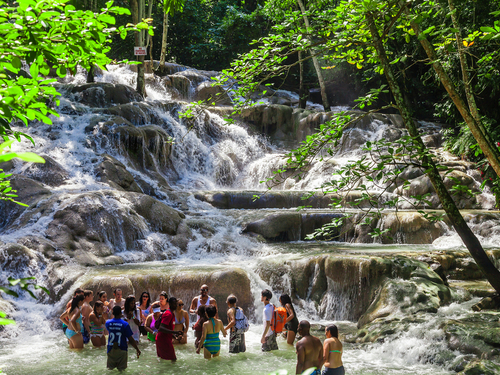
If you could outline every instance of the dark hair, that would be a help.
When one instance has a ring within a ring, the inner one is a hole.
[[[168,294],[164,291],[162,291],[159,296],[164,296],[167,301],[168,301],[169,297],[168,299]]]
[[[74,297],[73,298],[71,302],[71,305],[69,313],[71,313],[77,306],[78,308],[78,304],[86,298],[81,294]]]
[[[200,315],[198,316],[204,317],[205,315],[206,309],[206,305],[200,305],[197,310],[197,315]]]
[[[96,309],[100,307],[104,307],[104,303],[100,301],[96,301],[94,304],[93,309],[94,313],[96,313]]]
[[[80,289],[82,288],[77,288],[74,292],[73,296],[76,296],[77,294],[84,293],[84,290]]]
[[[131,311],[135,311],[136,306],[134,302],[133,310],[130,310],[130,307],[129,307],[132,301],[135,300],[135,296],[133,295],[129,295],[126,299],[124,304],[124,308],[125,314],[126,314]]]
[[[205,311],[208,317],[211,318],[215,317],[216,313],[217,315],[217,310],[216,306],[212,305],[208,305],[207,307],[206,305]]]
[[[120,306],[119,305],[115,305],[112,310],[112,315],[113,313],[114,318],[117,318],[121,316],[122,315],[122,311]]]
[[[89,290],[85,290],[84,292],[84,296],[87,297],[91,295],[92,293],[93,295],[93,291]]]
[[[266,289],[264,289],[261,293],[262,296],[267,298],[269,301],[272,297],[272,292],[270,290]]]
[[[330,333],[332,337],[338,338],[338,329],[336,325],[331,325],[326,328],[326,330]]]
[[[119,288],[116,288],[113,292],[113,294],[116,294],[116,292],[121,291],[123,291]]]
[[[103,295],[107,295],[107,293],[105,291],[101,291],[98,293],[98,297],[99,299],[102,298]]]
[[[146,308],[148,308],[150,306],[151,302],[151,298],[149,292],[146,291],[141,293],[140,301],[139,302],[141,306],[142,304],[142,297],[146,294],[148,298],[146,304]]]
[[[177,304],[177,298],[175,297],[170,297],[168,300],[169,306],[172,306],[173,304]]]
[[[287,304],[293,305],[290,297],[288,294],[282,294],[279,299],[282,305],[285,306]]]
[[[235,296],[232,294],[228,296],[227,301],[230,304],[236,304],[237,300],[236,296]]]

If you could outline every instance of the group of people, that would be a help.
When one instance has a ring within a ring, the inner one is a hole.
[[[143,292],[138,302],[133,294],[124,299],[120,289],[114,289],[113,298],[108,301],[106,291],[98,292],[96,301],[91,305],[95,294],[89,290],[76,289],[72,298],[60,318],[71,349],[82,349],[87,342],[98,348],[107,346],[107,368],[123,370],[127,367],[128,355],[127,351],[129,343],[135,349],[138,357],[142,354],[138,346],[141,335],[156,345],[158,359],[176,361],[174,344],[187,344],[190,319],[189,314],[197,314],[197,320],[193,326],[196,351],[199,355],[202,349],[206,360],[220,355],[220,332],[225,337],[229,332],[229,353],[237,353],[246,352],[245,333],[248,328],[248,321],[242,308],[237,305],[237,297],[231,294],[226,298],[228,323],[225,327],[218,315],[217,301],[208,294],[208,285],[202,285],[198,296],[194,297],[188,310],[184,310],[184,302],[174,297],[169,298],[166,292],[161,292],[158,301],[152,302],[149,292]],[[282,294],[280,300],[284,317],[286,310],[285,332],[287,343],[293,345],[297,333],[302,337],[297,343],[297,375],[310,367],[315,367],[319,370],[324,365],[323,375],[344,375],[341,357],[342,353],[342,345],[338,339],[338,329],[334,326],[328,327],[325,332],[327,338],[324,343],[310,334],[310,324],[306,321],[299,322],[289,295]],[[278,319],[275,306],[270,303],[272,292],[266,289],[262,293],[264,328],[261,340],[262,351],[278,350],[276,337],[279,333],[276,323]]]

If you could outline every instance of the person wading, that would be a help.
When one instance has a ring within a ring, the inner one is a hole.
[[[174,296],[169,299],[169,309],[162,313],[161,318],[155,323],[158,330],[156,337],[157,356],[162,359],[167,360],[176,361],[176,357],[174,347],[172,342],[173,336],[182,336],[183,331],[174,331],[175,320],[174,313],[177,307],[177,300]]]
[[[299,323],[298,333],[303,338],[296,343],[297,361],[296,374],[301,374],[306,370],[315,367],[316,369],[311,375],[321,375],[321,368],[323,364],[323,347],[321,341],[316,337],[310,335],[310,323],[304,320]]]
[[[228,311],[227,309],[228,324],[225,328],[226,332],[230,328],[229,347],[229,353],[238,353],[246,351],[245,338],[244,332],[237,329],[236,325],[237,321],[237,314],[239,319],[242,319],[243,311],[241,308],[236,306],[237,300],[236,296],[230,295],[227,299]]]
[[[208,294],[209,290],[208,286],[205,284],[201,286],[200,291],[200,295],[196,297],[193,298],[189,311],[190,314],[197,314],[198,308],[203,305],[206,306],[212,305],[216,307],[217,309],[217,303],[215,299]],[[218,318],[218,314],[217,312],[216,318]]]
[[[345,373],[344,367],[341,358],[343,350],[343,346],[338,337],[338,328],[334,325],[326,327],[325,331],[326,339],[323,345],[323,356],[325,361],[324,364],[325,368],[322,373],[322,375],[344,375]]]

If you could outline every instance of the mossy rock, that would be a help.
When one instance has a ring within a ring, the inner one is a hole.
[[[487,360],[478,360],[472,362],[467,365],[463,371],[457,375],[498,375],[500,372],[500,364]]]

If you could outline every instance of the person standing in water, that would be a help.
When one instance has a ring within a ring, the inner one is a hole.
[[[107,300],[107,293],[104,291],[100,291],[98,294],[98,301],[102,302],[103,304],[103,311],[107,313],[109,316],[110,312],[109,303]]]
[[[317,369],[310,375],[321,375],[321,368],[323,364],[323,347],[321,341],[316,337],[310,335],[310,323],[304,320],[299,323],[298,333],[303,338],[297,342],[296,347],[297,357],[296,374],[301,374],[307,369],[315,367]]]
[[[147,332],[147,336],[150,341],[154,343],[156,342],[156,335],[158,331],[156,327],[156,321],[160,319],[161,315],[161,311],[160,307],[159,302],[154,302],[151,307],[153,312],[147,318],[145,324],[145,329]]]
[[[152,313],[151,304],[151,298],[149,292],[142,292],[140,300],[137,304],[141,311],[141,321],[140,330],[142,335],[145,336],[147,335],[147,331],[145,329],[145,322],[147,317]]]
[[[167,360],[176,361],[176,357],[174,347],[172,341],[173,335],[178,336],[182,336],[182,331],[174,331],[174,326],[175,322],[174,313],[177,307],[177,300],[174,296],[169,299],[169,308],[162,314],[159,326],[159,328],[157,323],[158,331],[156,336],[156,340],[157,356],[162,359]]]
[[[119,306],[122,310],[124,307],[125,301],[122,297],[122,290],[118,288],[113,291],[114,299],[110,299],[108,306],[108,307],[112,313],[114,306]]]
[[[141,312],[136,305],[136,301],[135,296],[131,295],[126,298],[124,306],[123,320],[127,321],[133,333],[133,337],[136,342],[139,343],[140,337]]]
[[[65,311],[60,317],[60,319],[63,323],[66,322],[68,326],[65,332],[66,337],[68,338],[70,349],[83,349],[84,344],[83,339],[82,333],[83,325],[82,321],[81,308],[84,302],[85,297],[81,293],[73,298],[71,304],[70,308]]]
[[[334,325],[330,325],[325,330],[326,339],[323,345],[323,350],[324,364],[325,368],[322,373],[322,375],[344,375],[345,372],[341,357],[343,352],[343,346],[338,337],[338,328]]]
[[[71,306],[74,297],[75,297],[78,295],[83,295],[84,293],[84,291],[82,289],[78,288],[74,291],[73,296],[73,297],[66,305],[66,309],[64,310],[68,310]],[[61,319],[63,323],[62,325],[62,329],[64,333],[65,334],[68,327],[68,322],[69,320],[66,314],[64,319]],[[61,315],[62,316],[65,314]]]
[[[199,307],[203,305],[206,306],[212,305],[216,307],[216,311],[217,309],[217,304],[216,300],[212,297],[208,295],[209,287],[205,284],[203,284],[200,289],[200,296],[197,296],[193,298],[191,305],[189,310],[190,314],[197,314],[197,311]],[[215,317],[218,318],[218,315]]]
[[[164,291],[162,291],[159,296],[159,301],[156,302],[159,302],[160,308],[161,313],[162,313],[169,309],[168,298],[168,296],[166,292]]]
[[[206,314],[206,310],[205,312],[206,307],[205,305],[201,305],[197,310],[198,319],[194,325],[193,324],[193,328],[195,335],[195,348],[198,348],[202,335],[203,329],[203,324],[208,320]]]
[[[226,331],[230,329],[229,344],[229,353],[238,353],[246,351],[245,338],[244,332],[238,330],[236,326],[237,320],[243,319],[243,311],[241,308],[236,306],[237,300],[236,296],[230,294],[227,299],[228,311],[227,309],[228,324],[225,328]]]
[[[196,353],[200,353],[202,346],[204,349],[204,358],[209,360],[213,357],[219,356],[220,352],[220,346],[221,342],[219,336],[219,332],[222,331],[224,337],[226,337],[226,331],[224,330],[224,326],[221,320],[215,318],[217,312],[217,308],[212,305],[208,305],[205,309],[208,320],[203,325],[202,337],[198,346]]]
[[[90,324],[89,317],[93,310],[89,303],[93,301],[93,292],[90,290],[85,290],[84,293],[84,297],[85,297],[83,306],[82,307],[81,311],[83,319],[83,329],[82,331],[84,344],[87,344],[90,340],[91,339],[90,334]]]
[[[287,318],[285,322],[285,327],[287,330],[286,335],[288,345],[293,345],[296,335],[298,331],[299,322],[291,300],[290,295],[284,294],[280,296],[279,300],[282,306],[286,308],[287,314]]]
[[[261,292],[261,300],[264,304],[263,315],[264,330],[261,339],[262,351],[270,351],[279,349],[277,344],[276,337],[276,333],[272,330],[271,325],[271,321],[273,317],[274,310],[274,306],[270,302],[272,295],[272,291],[266,289]]]
[[[141,353],[141,352],[132,336],[132,331],[128,323],[121,319],[122,315],[121,307],[117,305],[112,308],[113,319],[108,320],[105,325],[109,333],[107,349],[107,368],[111,370],[116,368],[120,371],[127,369],[128,359],[128,349],[127,340],[136,349],[137,357],[138,359]]]
[[[182,331],[183,335],[177,338],[172,339],[174,344],[187,344],[187,334],[189,326],[189,314],[183,308],[184,304],[182,300],[178,300],[177,308],[174,312],[175,324],[174,331]]]
[[[89,315],[90,335],[91,341],[94,346],[100,348],[106,346],[106,340],[104,332],[105,328],[105,323],[109,315],[104,311],[104,304],[100,301],[96,301],[94,304],[93,312]]]

